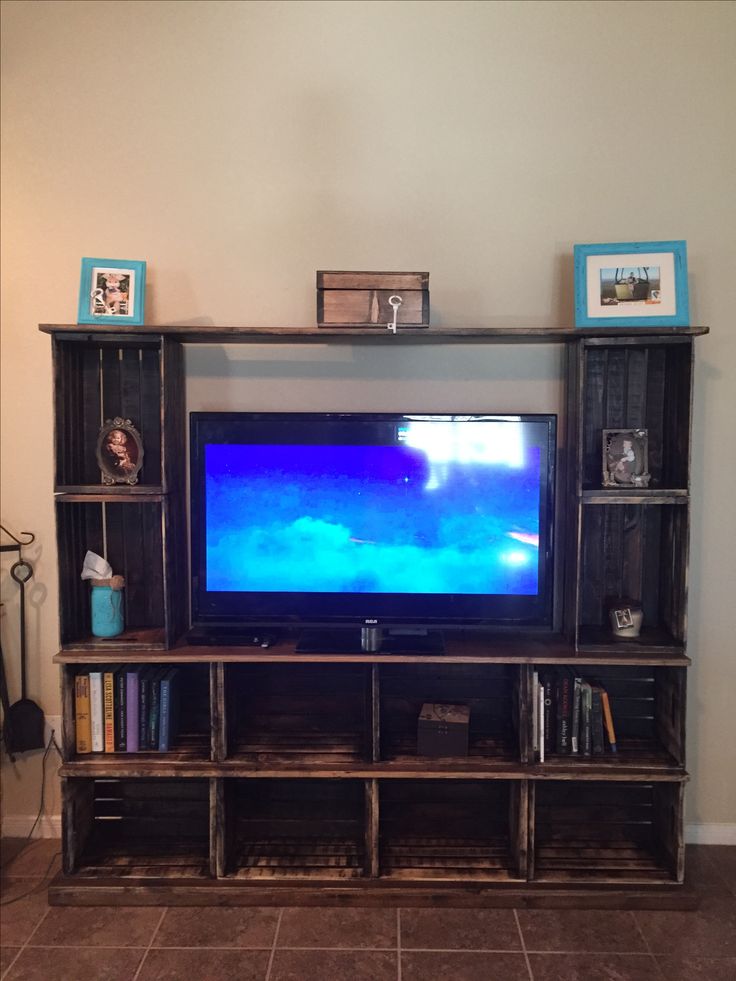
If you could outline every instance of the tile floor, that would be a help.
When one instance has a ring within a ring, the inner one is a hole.
[[[3,981],[347,981],[665,981],[736,981],[736,847],[689,846],[687,862],[691,883],[701,895],[700,909],[692,912],[610,912],[590,910],[491,910],[272,908],[48,908],[45,885],[58,868],[59,842],[49,840],[29,842],[3,841],[0,976]]]

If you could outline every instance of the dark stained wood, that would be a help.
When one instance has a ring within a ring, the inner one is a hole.
[[[57,512],[62,651],[54,660],[62,666],[64,875],[51,890],[52,902],[239,904],[420,905],[622,908],[686,908],[693,901],[684,890],[683,797],[685,780],[685,652],[693,339],[708,329],[400,329],[396,335],[376,328],[110,328],[42,325],[53,336]],[[178,641],[187,626],[186,445],[183,343],[267,343],[427,344],[518,342],[564,343],[567,347],[567,418],[560,449],[562,500],[555,528],[566,579],[555,609],[564,608],[564,634],[555,633],[449,633],[447,655],[296,654],[291,635],[270,648],[188,647]],[[73,679],[76,671],[111,662],[181,665],[183,732],[170,753],[76,755],[73,736]],[[530,700],[531,666],[563,664],[607,686],[620,752],[586,759],[550,755],[544,765],[532,762]],[[110,562],[126,577],[126,632],[112,642],[89,637],[89,586],[78,579],[86,548],[102,553],[105,539]],[[143,435],[146,456],[139,486],[102,487],[93,449],[101,420],[114,414],[131,418]],[[416,717],[424,701],[460,702],[471,705],[470,753],[465,758],[423,759],[416,756]],[[601,488],[601,429],[647,427],[651,487],[629,490]],[[624,594],[643,600],[646,624],[639,639],[621,644],[610,636],[605,601]],[[380,287],[342,279],[343,292]]]

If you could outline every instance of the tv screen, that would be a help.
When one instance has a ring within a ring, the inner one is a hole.
[[[554,416],[439,415],[413,414],[197,413],[191,414],[191,454],[193,617],[194,624],[349,624],[466,626],[510,623],[549,624],[551,617],[551,563],[555,426]]]

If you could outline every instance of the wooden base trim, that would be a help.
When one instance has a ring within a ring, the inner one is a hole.
[[[348,885],[311,881],[308,886],[292,881],[277,885],[260,881],[252,885],[245,881],[179,881],[175,886],[169,882],[129,879],[122,885],[119,880],[80,881],[79,877],[58,875],[49,887],[49,903],[54,906],[142,906],[157,905],[180,906],[351,906],[386,907],[397,906],[477,908],[481,907],[520,908],[670,909],[685,910],[697,908],[699,900],[695,893],[675,884],[630,888],[618,886],[608,887],[565,888],[536,884],[520,887],[518,883],[499,884],[492,887],[463,883],[456,886],[443,884],[396,885],[372,880]]]

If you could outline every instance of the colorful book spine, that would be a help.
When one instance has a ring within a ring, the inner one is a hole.
[[[81,754],[87,754],[92,752],[92,739],[90,709],[90,680],[88,674],[77,674],[75,680],[75,707],[76,753]]]
[[[556,750],[558,754],[569,754],[571,750],[572,696],[572,678],[568,671],[563,670],[557,679],[556,686],[557,701],[556,724]]]
[[[539,714],[539,763],[545,763],[545,742],[544,738],[545,722],[545,691],[544,684],[540,682],[538,686]]]
[[[149,668],[141,672],[139,683],[139,750],[144,751],[148,749],[148,725],[151,679],[151,672]]]
[[[577,755],[580,751],[580,733],[581,701],[581,687],[582,679],[576,676],[573,683],[572,725],[571,726],[571,752]]]
[[[90,683],[90,707],[92,748],[92,752],[104,752],[103,696],[102,671],[91,671],[89,675]]]
[[[104,737],[104,753],[115,753],[115,682],[114,669],[110,668],[103,673],[103,715]]]
[[[127,744],[127,717],[126,694],[127,696],[125,670],[122,666],[115,674],[115,750],[121,752],[125,752]]]
[[[582,756],[592,756],[592,691],[589,682],[581,682],[581,728],[580,735]]]
[[[162,677],[160,683],[160,708],[159,729],[158,750],[164,752],[171,748],[175,734],[177,711],[178,683],[177,685],[178,670],[174,667]]]
[[[140,673],[139,669],[128,668],[125,673],[126,683],[126,753],[137,752],[139,748],[139,704],[140,690],[139,681]]]
[[[598,686],[594,685],[592,688],[592,708],[591,719],[592,741],[592,751],[594,755],[599,755],[604,753],[604,740],[602,699],[601,696],[602,689]]]
[[[162,672],[158,670],[151,680],[149,713],[147,735],[147,747],[152,750],[158,750],[159,730],[160,704],[160,683]]]
[[[533,737],[532,741],[533,759],[537,760],[539,752],[539,696],[538,692],[539,686],[539,679],[538,672],[534,671],[532,675],[532,725]]]
[[[611,752],[617,753],[617,744],[608,692],[604,688],[601,692],[601,697],[603,713],[603,720]]]
[[[555,742],[553,735],[554,731],[554,685],[552,676],[547,675],[543,681],[544,693],[544,714],[543,737],[545,755],[554,752]]]

